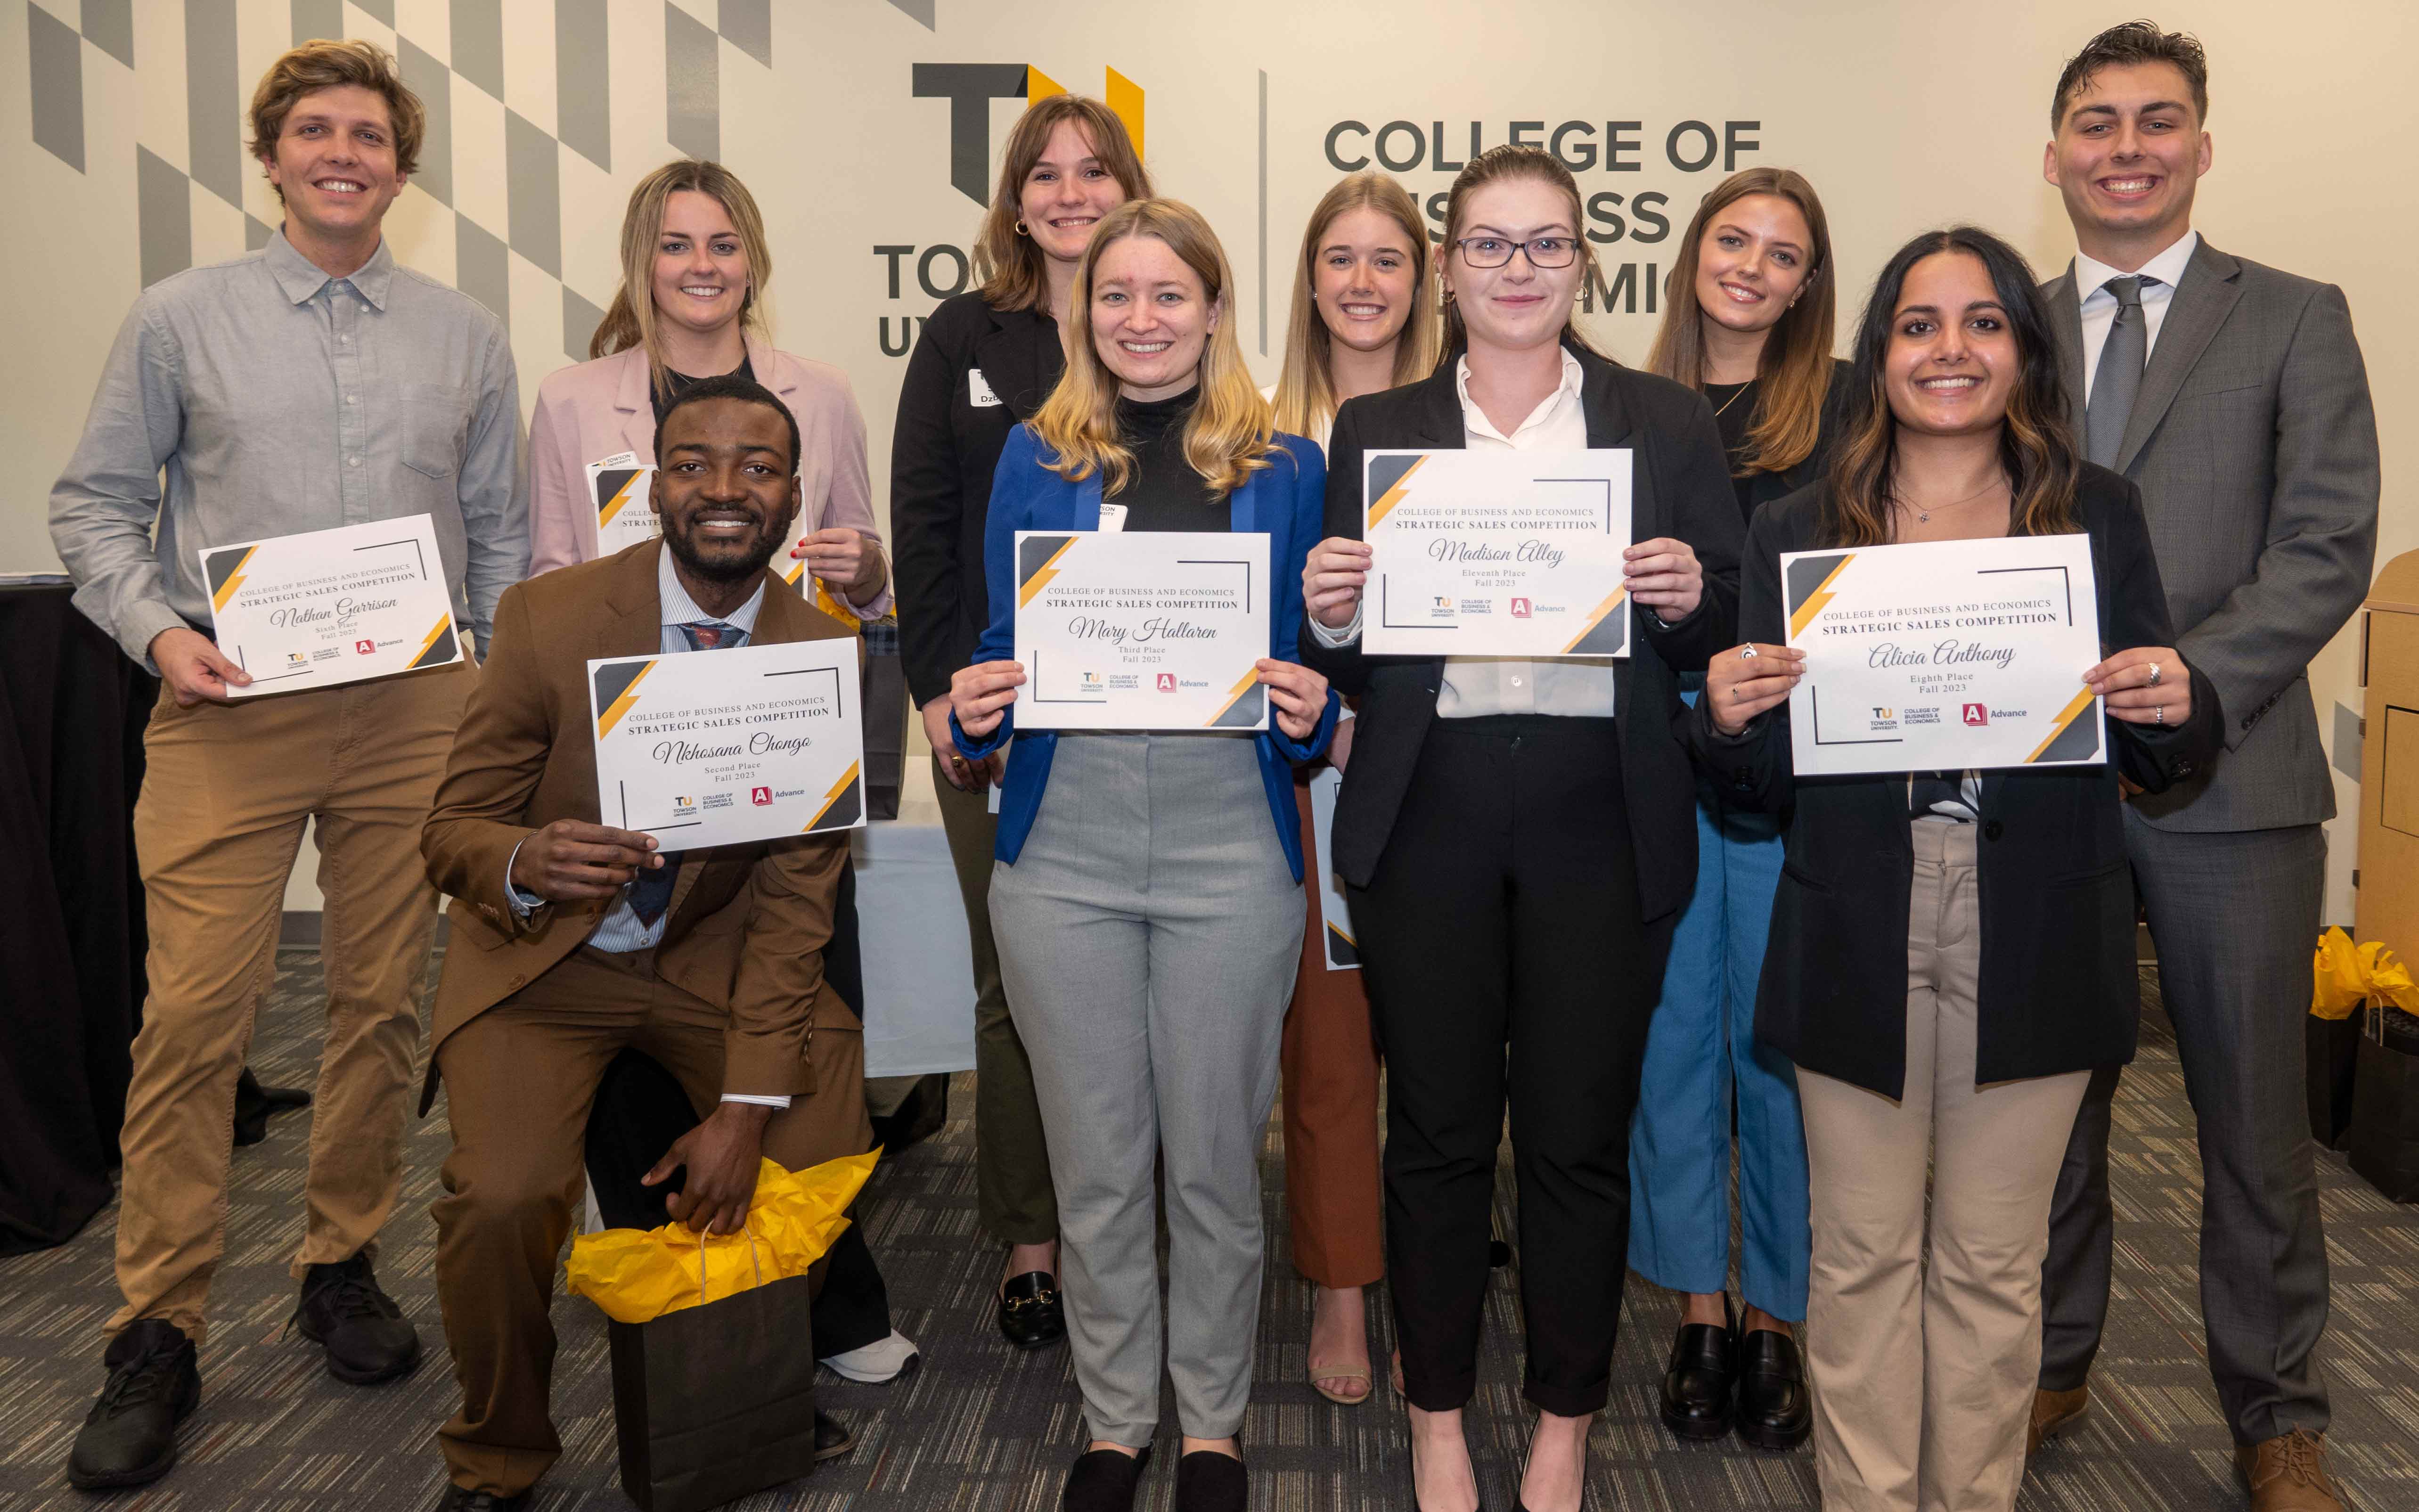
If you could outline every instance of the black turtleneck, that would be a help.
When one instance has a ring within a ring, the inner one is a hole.
[[[1198,395],[1197,387],[1171,398],[1149,402],[1119,398],[1116,409],[1121,436],[1137,461],[1124,489],[1110,498],[1127,508],[1123,529],[1130,532],[1227,532],[1232,522],[1227,500],[1212,497],[1204,479],[1190,466],[1183,453],[1183,431]]]

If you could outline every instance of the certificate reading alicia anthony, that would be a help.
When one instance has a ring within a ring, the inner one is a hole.
[[[851,637],[588,662],[602,822],[660,836],[666,850],[686,850],[863,825],[862,733],[858,684],[858,642]]]
[[[1015,625],[1017,655],[1028,676],[1015,706],[1019,729],[1107,729],[1132,731],[1266,730],[1269,705],[1256,668],[1271,648],[1269,535],[1259,532],[1017,532],[1016,536],[1018,597]]]
[[[424,514],[202,549],[197,558],[211,597],[214,635],[222,652],[253,676],[250,686],[227,687],[231,699],[354,682],[460,661],[462,655],[430,516]]]
[[[2099,764],[2104,760],[2099,703],[2081,675],[2102,659],[2088,536],[2068,534],[1937,542],[1785,554],[1780,560],[1791,646],[1806,651],[1806,676],[1790,698],[1795,772],[1799,776]]]
[[[1623,554],[1631,542],[1632,453],[1626,448],[1567,452],[1369,452],[1364,458],[1364,538],[1372,547],[1372,579],[1365,588],[1363,649],[1374,655],[1626,657],[1629,652]]]

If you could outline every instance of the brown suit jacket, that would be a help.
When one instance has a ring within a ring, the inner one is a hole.
[[[526,918],[516,918],[505,894],[510,856],[522,840],[558,818],[600,822],[586,667],[591,658],[653,655],[661,648],[657,540],[519,583],[502,594],[478,687],[467,706],[421,845],[432,883],[448,897],[452,933],[439,990],[424,1115],[434,1099],[437,1045],[472,1018],[526,986],[584,943],[609,911],[609,901],[541,905]],[[812,1026],[856,1029],[853,1012],[824,980],[822,962],[849,842],[845,832],[689,851],[677,879],[655,964],[661,976],[688,993],[727,1008],[725,1093],[803,1095],[813,1087],[807,1057]],[[853,633],[770,575],[750,645],[843,637]]]

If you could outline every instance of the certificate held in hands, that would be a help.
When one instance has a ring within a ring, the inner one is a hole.
[[[1631,537],[1632,453],[1626,448],[1569,452],[1373,451],[1364,455],[1364,537],[1373,553],[1364,603],[1363,649],[1372,655],[1627,657],[1629,615],[1622,566]]]
[[[450,594],[429,515],[424,514],[202,549],[197,559],[211,599],[214,635],[222,653],[252,676],[250,685],[226,687],[230,700],[373,679],[463,660]]]
[[[1271,650],[1269,536],[1262,532],[1017,532],[1016,649],[1027,677],[1014,706],[1020,730],[1263,731],[1269,727],[1268,701],[1256,666]]]
[[[863,826],[862,737],[857,640],[827,639],[637,657],[598,659],[588,662],[602,823],[662,837],[665,850],[682,850]]]
[[[1794,769],[1797,776],[2100,764],[2105,760],[2100,706],[2082,675],[2102,659],[2089,537],[2068,534],[1948,541],[1783,554],[1780,563],[1791,646],[1806,651],[1805,677],[1790,697]]]

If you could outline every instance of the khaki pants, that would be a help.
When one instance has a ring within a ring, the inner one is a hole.
[[[311,1123],[304,1238],[292,1267],[339,1261],[371,1246],[397,1195],[403,1129],[419,1032],[417,1004],[430,952],[437,903],[419,853],[420,835],[477,670],[462,666],[343,687],[181,709],[164,690],[146,733],[147,766],[133,822],[149,921],[148,985],[121,1138],[123,1172],[116,1267],[125,1304],[108,1322],[111,1334],[140,1319],[164,1319],[201,1341],[208,1284],[223,1251],[234,1098],[261,997],[271,983],[285,887],[307,822],[316,819],[328,1023]]]
[[[1975,825],[1914,822],[1915,864],[1910,910],[1905,1093],[1901,1102],[1801,1069],[1799,1081],[1810,1169],[1812,1251],[1808,1342],[1819,1481],[1825,1508],[1844,1512],[2008,1512],[2024,1473],[2026,1430],[2041,1353],[2041,1278],[2051,1196],[2088,1072],[1975,1086],[1980,946]],[[1932,1166],[1930,1235],[1926,1235],[1927,1159]]]
[[[1318,1286],[1338,1288],[1369,1286],[1383,1278],[1384,1262],[1381,1227],[1378,1055],[1362,970],[1330,971],[1325,964],[1325,928],[1319,906],[1319,877],[1307,781],[1294,784],[1305,860],[1307,916],[1301,959],[1284,1026],[1281,1064],[1287,1212],[1292,1257],[1297,1271]]]
[[[440,1173],[445,1195],[433,1206],[439,1231],[437,1286],[463,1405],[439,1434],[455,1485],[506,1497],[526,1491],[561,1455],[548,1404],[556,1337],[548,1319],[558,1261],[582,1192],[585,1129],[599,1080],[619,1050],[635,1046],[673,1072],[701,1118],[719,1103],[729,1013],[656,977],[653,950],[612,955],[583,946],[526,988],[455,1030],[436,1051],[454,1143]],[[841,1011],[839,1024],[816,1021],[809,1052],[814,1088],[764,1125],[763,1156],[793,1171],[870,1149],[873,1139],[863,1099],[863,1044],[855,1020]]]

